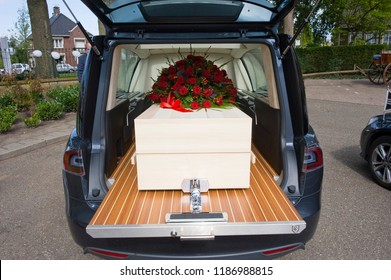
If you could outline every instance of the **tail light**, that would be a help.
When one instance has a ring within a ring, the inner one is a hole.
[[[94,254],[99,255],[103,257],[115,258],[120,259],[125,259],[129,257],[129,255],[124,253],[115,252],[106,250],[98,249],[88,249],[86,250],[87,252],[89,251]]]
[[[303,169],[303,171],[310,171],[320,167],[323,166],[323,155],[322,151],[320,147],[317,146],[315,147],[306,148],[304,156]]]
[[[63,162],[63,167],[66,171],[79,175],[84,175],[85,171],[83,161],[82,154],[80,150],[69,150],[64,153]]]
[[[284,247],[276,248],[278,249],[273,249],[261,252],[265,255],[270,256],[285,253],[291,251],[296,250],[300,248],[304,248],[304,245],[302,244],[296,244],[292,245],[289,245]]]

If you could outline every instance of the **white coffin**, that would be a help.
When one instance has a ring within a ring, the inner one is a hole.
[[[135,120],[136,156],[138,179],[138,186],[139,190],[168,189],[180,189],[183,179],[208,179],[210,189],[227,188],[248,188],[250,176],[251,130],[252,119],[237,108],[219,110],[211,109],[188,113],[179,112],[169,109],[162,109],[157,105],[153,105],[137,118]]]

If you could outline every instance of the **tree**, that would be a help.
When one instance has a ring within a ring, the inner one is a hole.
[[[283,33],[292,36],[294,35],[294,12],[293,10],[284,18],[283,25]]]
[[[33,41],[34,49],[42,50],[42,57],[36,58],[36,72],[37,76],[44,78],[54,77],[56,71],[54,71],[54,64],[53,60],[51,56],[51,51],[53,48],[53,42],[50,28],[47,4],[45,0],[27,0],[28,7],[31,23]]]
[[[351,36],[352,41],[359,39],[365,43],[365,34],[368,33],[374,34],[379,42],[381,37],[387,29],[391,28],[391,0],[321,0],[316,11],[316,16],[311,17],[309,23],[313,32],[314,43],[319,44],[323,42],[328,34],[333,34],[334,41],[338,41],[338,38]],[[295,18],[297,23],[302,22],[303,18],[307,15],[317,1],[318,0],[301,0],[295,8]]]
[[[18,9],[18,17],[17,21],[14,25],[15,28],[9,31],[13,33],[13,34],[9,40],[9,46],[15,49],[15,53],[13,56],[12,61],[18,62],[27,63],[29,58],[28,53],[28,49],[30,45],[30,41],[29,37],[31,33],[30,20],[28,12],[25,6],[24,8]]]
[[[334,20],[337,34],[341,32],[347,34],[351,34],[351,41],[353,42],[357,39],[365,40],[365,33],[382,34],[391,26],[390,17],[391,19],[391,1],[387,0],[328,0],[328,5],[334,9]]]
[[[329,12],[328,10],[327,13],[321,0],[318,4],[318,0],[302,0],[296,5],[294,18],[296,23],[295,29],[297,29],[298,25],[302,24],[309,15],[308,24],[302,31],[302,37],[306,37],[301,41],[306,41],[306,45],[313,44],[318,45],[323,44],[326,40],[326,36],[330,31],[332,27],[326,19],[322,16],[325,12],[327,16]],[[315,9],[311,15],[310,14],[315,5],[317,5]]]

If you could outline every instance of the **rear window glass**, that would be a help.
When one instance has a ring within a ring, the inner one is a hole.
[[[251,83],[252,91],[258,95],[265,97],[269,96],[268,95],[267,86],[267,81],[264,69],[264,65],[262,57],[261,48],[256,48],[246,53],[241,59],[246,69]]]
[[[137,64],[139,60],[138,56],[128,49],[123,48],[121,49],[120,58],[117,82],[117,89],[116,96],[117,98],[121,98],[129,92],[130,84],[132,80]]]

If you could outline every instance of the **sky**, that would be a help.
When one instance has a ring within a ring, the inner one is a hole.
[[[25,8],[27,11],[27,0],[0,0],[0,37],[8,37],[13,33],[8,30],[15,29],[15,24],[18,19],[18,10]],[[66,0],[67,4],[72,10],[78,21],[83,25],[86,30],[94,35],[98,35],[98,22],[96,16],[79,0]],[[66,7],[62,0],[47,0],[48,9],[49,13],[49,17],[51,17],[53,12],[53,7],[57,5],[60,7],[60,12],[66,16],[73,21],[76,22],[76,21]]]

